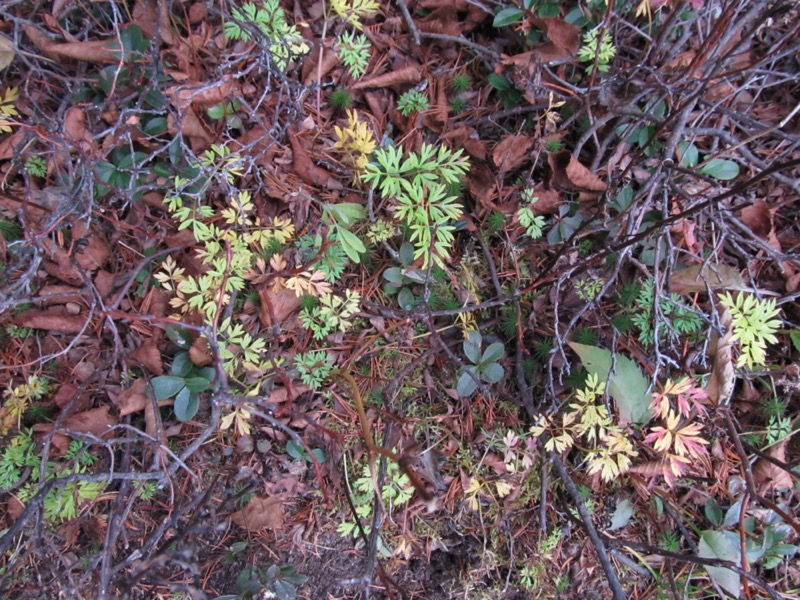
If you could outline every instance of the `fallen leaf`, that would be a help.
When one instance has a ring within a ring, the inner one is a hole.
[[[535,27],[544,31],[546,35],[557,47],[565,50],[570,54],[577,52],[581,44],[581,30],[578,26],[568,23],[562,19],[558,18],[543,18],[533,17],[529,22]]]
[[[771,494],[779,490],[791,489],[794,484],[793,479],[789,472],[770,462],[760,457],[755,463],[752,469],[754,482],[758,491],[763,495]],[[767,450],[766,454],[772,458],[784,463],[787,463],[786,450],[786,446],[791,438],[785,438],[784,440],[774,445]]]
[[[727,403],[733,392],[736,376],[732,354],[733,344],[732,340],[733,330],[730,326],[732,319],[731,310],[726,307],[720,318],[720,325],[727,330],[727,334],[717,339],[716,346],[712,341],[713,367],[706,388],[709,399],[713,404],[718,406]]]
[[[118,62],[118,53],[113,50],[111,42],[103,40],[76,42],[65,42],[61,43],[53,41],[35,27],[23,24],[23,29],[31,41],[42,53],[53,59],[69,59],[98,64],[112,64]]]
[[[0,33],[0,70],[2,70],[9,66],[13,60],[15,56],[14,46],[10,39]]]
[[[86,316],[81,316],[69,315],[63,307],[60,306],[51,308],[46,311],[38,310],[29,310],[14,317],[14,321],[17,326],[54,331],[56,332],[77,334],[83,330],[86,324]]]
[[[492,154],[493,163],[503,172],[510,171],[520,166],[529,159],[528,152],[533,145],[533,141],[529,136],[523,135],[509,135],[504,137],[495,147]]]
[[[137,378],[128,388],[121,391],[116,399],[115,403],[120,412],[120,416],[125,416],[130,414],[134,414],[144,409],[147,404],[151,402],[147,395],[147,384],[145,378]]]
[[[292,149],[292,164],[294,171],[300,178],[304,182],[310,185],[315,185],[327,187],[329,189],[337,189],[341,189],[341,185],[335,179],[330,172],[318,166],[310,159],[299,138],[296,131],[290,130],[289,135],[290,142]]]
[[[364,78],[353,84],[347,88],[353,91],[370,88],[382,88],[399,85],[417,84],[421,79],[422,75],[421,68],[417,65],[411,65],[388,73],[380,74]]]
[[[707,264],[703,265],[694,265],[673,273],[669,280],[669,287],[671,292],[681,295],[699,292],[706,292],[708,288],[715,290],[743,290],[748,289],[744,282],[738,269],[728,265],[721,264],[717,265]]]
[[[242,509],[232,514],[230,519],[236,524],[250,532],[256,532],[262,529],[267,529],[276,530],[281,528],[283,524],[283,500],[280,496],[275,496],[268,498],[261,498],[256,496],[252,498],[248,504]]]
[[[140,346],[130,353],[130,357],[140,363],[147,370],[156,375],[162,375],[164,371],[160,352],[156,344],[152,343],[148,343]]]
[[[283,324],[289,316],[300,307],[301,301],[292,290],[285,289],[275,294],[265,286],[260,286],[258,292],[261,300],[259,318],[263,326],[267,327],[271,326],[273,322],[277,325]]]
[[[551,153],[548,157],[548,161],[553,173],[551,183],[565,189],[578,191],[582,190],[586,190],[594,192],[602,192],[607,189],[607,185],[598,177],[592,173],[583,165],[568,151],[566,150],[556,153]]]

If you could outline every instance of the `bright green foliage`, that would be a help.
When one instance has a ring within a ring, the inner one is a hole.
[[[395,461],[388,461],[387,465],[385,481],[381,489],[381,497],[385,505],[391,510],[406,505],[413,496],[414,489],[407,475],[401,472]],[[358,518],[365,521],[372,513],[372,502],[375,490],[373,478],[368,465],[364,465],[360,476],[355,482],[354,487],[351,491]],[[354,521],[340,523],[336,531],[343,537],[358,537],[358,530]],[[370,531],[370,526],[365,524],[364,529],[368,535]]]
[[[349,230],[354,224],[364,219],[366,215],[366,210],[362,205],[355,203],[339,203],[337,204],[326,204],[323,208],[322,219],[329,227],[331,240],[339,244],[346,255],[355,263],[361,263],[360,255],[366,252],[366,248],[361,240]]]
[[[735,299],[728,293],[720,295],[720,303],[731,311],[733,332],[732,339],[740,344],[741,353],[737,359],[737,367],[741,368],[746,367],[750,369],[765,364],[767,343],[777,343],[776,333],[781,324],[780,320],[776,318],[780,311],[774,299],[760,300],[749,294],[738,294]]]
[[[77,481],[54,487],[45,496],[43,503],[45,519],[50,522],[71,520],[76,517],[84,503],[96,499],[106,486],[105,482]],[[19,432],[8,444],[0,457],[0,490],[8,489],[17,484],[22,476],[23,469],[27,467],[39,467],[41,459],[37,450],[32,431],[28,430]],[[86,473],[88,468],[95,462],[96,458],[85,451],[82,443],[72,440],[67,453],[61,461],[48,461],[45,466],[45,481]],[[22,504],[26,504],[37,492],[38,484],[31,481],[15,491],[15,496]]]
[[[0,93],[0,133],[10,133],[12,130],[12,126],[17,124],[8,119],[19,114],[14,104],[18,98],[18,88],[13,87],[7,88],[4,94]]]
[[[339,17],[360,31],[363,26],[361,20],[379,9],[379,4],[373,0],[331,0],[331,8]]]
[[[347,69],[351,77],[356,79],[362,76],[366,71],[370,57],[371,44],[364,34],[354,34],[350,32],[344,32],[340,37],[336,44],[335,48],[340,59]]]
[[[575,290],[579,298],[587,302],[592,301],[602,289],[604,283],[601,279],[594,277],[588,277],[584,279],[577,280],[575,284]]]
[[[430,108],[430,103],[426,95],[422,92],[417,90],[411,89],[402,94],[397,103],[397,110],[404,116],[408,116],[414,112],[424,112]]]
[[[349,91],[343,88],[338,88],[331,93],[330,98],[330,102],[332,106],[338,109],[349,109],[352,105],[352,97]]]
[[[447,196],[445,185],[457,183],[459,179],[469,168],[469,161],[462,156],[462,150],[453,151],[443,146],[437,148],[428,144],[423,144],[419,153],[412,152],[404,160],[402,149],[394,146],[379,148],[375,153],[375,161],[367,165],[364,180],[378,190],[386,198],[395,200],[395,216],[410,228],[412,241],[415,246],[414,259],[423,258],[423,269],[432,261],[435,265],[445,268],[444,260],[449,258],[449,250],[454,240],[453,234],[454,226],[449,223],[460,217],[462,212],[455,196]]]
[[[25,167],[29,174],[38,177],[45,177],[47,174],[47,162],[43,157],[34,155],[29,157],[25,162]]]
[[[450,86],[453,92],[457,94],[462,93],[466,91],[470,88],[471,84],[471,79],[468,74],[461,73],[453,76],[451,80]]]
[[[703,320],[681,301],[679,296],[673,293],[668,296],[662,295],[658,298],[659,337],[660,341],[668,337],[674,341],[682,336],[694,334],[700,331],[703,325]],[[654,345],[654,320],[655,284],[651,278],[642,287],[635,302],[635,311],[632,317],[633,321],[640,331],[638,338],[641,344],[648,347]]]
[[[491,343],[481,354],[482,336],[478,331],[471,331],[463,344],[464,354],[472,364],[467,366],[461,371],[456,387],[458,394],[465,397],[471,396],[479,386],[476,380],[492,384],[501,380],[505,373],[504,367],[498,361],[502,359],[505,354],[504,345],[500,342]]]
[[[233,19],[224,23],[223,29],[226,39],[250,41],[253,37],[252,28],[255,27],[266,39],[269,43],[269,52],[279,69],[285,70],[290,61],[309,52],[309,47],[295,25],[289,25],[286,19],[285,11],[280,7],[280,0],[264,0],[260,8],[256,4],[249,2],[244,4],[241,9],[234,7],[232,11]]]
[[[32,430],[28,429],[21,431],[8,442],[0,457],[0,490],[6,490],[11,488],[21,479],[23,468],[38,466],[39,460],[36,454],[36,447]]]
[[[154,396],[156,401],[162,401],[175,396],[173,407],[177,418],[182,421],[187,421],[195,416],[199,408],[199,393],[212,389],[215,373],[213,367],[198,368],[190,360],[188,351],[181,351],[175,355],[171,369],[171,375],[160,376],[153,378],[150,382]]]
[[[330,374],[334,367],[331,355],[325,351],[310,351],[312,352],[298,353],[294,359],[295,366],[302,382],[314,390],[319,390],[325,380]]]
[[[586,62],[591,63],[587,68],[587,72],[591,73],[593,69],[596,55],[597,57],[597,69],[601,72],[607,72],[610,66],[610,62],[616,54],[616,50],[608,30],[604,30],[602,39],[599,38],[600,29],[594,29],[583,35],[583,44],[578,52],[578,56],[581,62]]]
[[[312,308],[305,308],[301,310],[299,318],[304,327],[310,330],[315,340],[321,340],[330,333],[337,331],[345,332],[352,327],[352,318],[359,309],[360,301],[360,293],[346,289],[344,298],[331,294],[327,294],[320,297],[318,305]]]
[[[532,207],[538,201],[538,197],[531,197],[516,213],[517,219],[520,225],[525,229],[526,235],[532,239],[537,239],[542,236],[545,220],[543,216],[537,215],[533,212]]]

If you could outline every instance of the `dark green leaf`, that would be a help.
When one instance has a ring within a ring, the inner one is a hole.
[[[400,291],[398,295],[398,305],[404,310],[413,310],[416,303],[416,299],[413,294],[408,288],[404,287]]]
[[[495,383],[501,380],[504,374],[504,367],[498,363],[493,362],[481,368],[481,379],[488,383]]]
[[[482,341],[481,333],[475,331],[468,333],[468,338],[464,340],[463,345],[464,352],[467,357],[473,364],[479,364],[481,356],[480,352],[480,348]]]
[[[185,387],[185,381],[182,377],[168,376],[159,376],[152,379],[151,383],[156,400],[159,401],[167,399],[173,396]]]
[[[459,395],[463,397],[471,396],[477,388],[477,384],[467,371],[463,371],[458,380],[456,390]]]
[[[711,530],[707,530],[702,532],[698,548],[698,556],[703,558],[720,559],[736,563],[740,563],[740,553],[738,544],[734,543],[726,533],[733,533]],[[738,599],[741,591],[741,583],[739,574],[723,567],[704,566],[706,570],[713,580],[725,591]]]
[[[185,384],[188,389],[193,392],[197,393],[202,392],[210,388],[211,384],[209,380],[203,377],[192,377],[185,380]]]
[[[483,364],[495,362],[504,356],[505,352],[504,346],[501,342],[497,342],[490,345],[484,352],[480,360],[481,364]]]
[[[191,419],[197,414],[199,407],[199,396],[185,387],[177,395],[174,402],[174,411],[177,418],[182,421],[187,421]]]
[[[171,375],[181,378],[185,377],[189,372],[193,366],[187,351],[177,352],[174,358],[171,369]]]
[[[521,19],[523,15],[523,11],[515,7],[509,7],[499,11],[494,18],[493,25],[496,28],[507,26],[515,23]]]

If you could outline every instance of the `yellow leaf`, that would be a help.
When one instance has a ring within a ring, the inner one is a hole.
[[[510,494],[513,488],[510,484],[504,481],[498,481],[496,484],[497,493],[500,498],[504,498]]]

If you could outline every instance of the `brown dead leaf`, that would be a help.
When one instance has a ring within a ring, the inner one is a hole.
[[[529,159],[528,152],[534,144],[529,136],[523,135],[509,135],[504,137],[494,148],[492,156],[494,164],[498,167],[501,172],[505,172],[510,171],[520,166]]]
[[[784,469],[760,457],[755,463],[752,469],[753,479],[757,489],[762,495],[770,494],[778,490],[782,490],[791,489],[794,484],[792,476]],[[765,454],[783,463],[787,463],[786,450],[786,446],[789,441],[789,437],[769,448]]]
[[[33,44],[45,55],[55,60],[66,59],[82,61],[97,64],[111,64],[119,62],[118,53],[111,48],[113,41],[106,40],[71,42],[58,43],[52,40],[34,26],[22,25],[23,29]]]
[[[288,317],[300,307],[301,302],[294,292],[286,289],[282,290],[278,293],[274,293],[265,286],[261,286],[258,290],[261,301],[259,314],[259,318],[263,326],[270,327],[273,322],[277,325],[283,324]]]
[[[38,329],[48,330],[56,332],[77,334],[82,331],[86,323],[86,317],[81,315],[70,315],[64,307],[60,306],[52,307],[47,310],[28,310],[14,317],[14,321],[17,326]]]
[[[544,31],[546,35],[553,43],[557,47],[565,50],[570,54],[577,52],[581,43],[581,29],[575,25],[568,23],[562,19],[558,18],[541,18],[535,17],[529,20],[533,26]]]
[[[379,74],[364,78],[349,86],[349,89],[354,91],[363,89],[374,88],[384,88],[399,85],[412,85],[417,83],[421,80],[422,72],[419,65],[411,65],[388,73]]]
[[[680,295],[707,291],[707,287],[713,290],[743,290],[748,289],[744,282],[738,269],[728,265],[707,265],[694,265],[673,273],[669,280],[670,291]]]
[[[548,157],[548,162],[553,172],[551,183],[568,190],[581,191],[604,192],[608,186],[598,177],[592,173],[569,152],[565,150],[557,153],[551,153]]]
[[[742,223],[746,225],[754,234],[763,239],[767,240],[773,228],[773,224],[772,213],[766,201],[762,199],[757,199],[749,206],[742,209],[740,216]]]
[[[279,530],[283,525],[283,518],[284,514],[283,503],[283,498],[279,496],[274,496],[267,498],[263,498],[255,496],[250,501],[244,508],[232,514],[230,519],[236,524],[250,532],[256,532],[262,529]]]
[[[191,361],[195,366],[204,367],[212,363],[213,359],[208,342],[204,337],[198,337],[194,339],[189,351],[189,356]]]
[[[147,381],[143,378],[139,378],[134,380],[130,387],[121,391],[116,399],[115,403],[120,412],[120,416],[124,416],[137,413],[144,409],[151,401],[147,394]]]
[[[156,344],[151,342],[142,345],[130,353],[130,357],[134,360],[138,362],[146,369],[150,372],[156,375],[162,375],[164,371],[160,352]]]
[[[146,38],[151,39],[156,35],[156,30],[159,33],[162,41],[171,46],[175,43],[176,37],[172,29],[172,23],[169,14],[169,9],[166,3],[153,0],[137,0],[134,6],[132,14],[133,22],[140,27]]]
[[[713,365],[711,374],[706,387],[706,391],[712,404],[719,406],[727,403],[733,393],[736,377],[733,359],[733,343],[732,339],[733,331],[730,326],[732,319],[730,309],[725,308],[720,318],[721,326],[727,328],[727,333],[716,341],[716,347],[712,343]]]
[[[309,157],[296,131],[290,129],[289,136],[290,142],[292,149],[292,166],[294,171],[300,178],[304,182],[310,185],[322,186],[331,189],[342,189],[342,185],[333,177],[331,173],[315,164]]]

